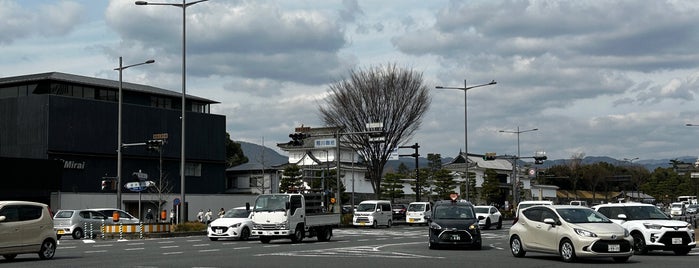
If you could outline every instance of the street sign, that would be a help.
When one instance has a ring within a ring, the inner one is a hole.
[[[155,183],[152,181],[142,181],[140,182],[130,182],[125,184],[124,187],[132,191],[137,192],[143,191],[149,187],[155,186]]]
[[[148,175],[146,173],[140,172],[140,169],[139,172],[133,172],[132,175],[136,176],[140,181],[144,181],[144,180],[148,179]]]
[[[178,206],[180,203],[181,202],[179,198],[175,198],[173,201],[174,206]]]
[[[160,140],[164,140],[168,139],[168,133],[155,133],[157,134],[153,134],[152,139]]]

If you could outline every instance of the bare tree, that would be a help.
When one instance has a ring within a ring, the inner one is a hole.
[[[359,146],[360,153],[366,157],[367,172],[375,194],[379,195],[381,191],[381,175],[391,151],[395,148],[408,141],[420,126],[423,116],[429,107],[431,99],[427,87],[423,82],[422,74],[409,69],[400,68],[394,64],[350,71],[350,78],[333,83],[329,87],[331,93],[326,100],[326,105],[319,107],[321,118],[327,126],[341,127],[340,136],[350,143]],[[366,131],[366,123],[379,122],[383,123],[385,142],[381,143],[372,143],[367,135],[350,134]]]

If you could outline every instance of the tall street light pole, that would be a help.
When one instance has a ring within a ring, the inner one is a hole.
[[[528,132],[537,131],[539,128],[535,128],[526,130],[520,130],[519,126],[517,126],[517,130],[515,131],[499,130],[500,133],[506,133],[517,134],[517,156],[514,160],[513,169],[514,167],[514,172],[513,177],[514,181],[513,186],[513,199],[514,205],[519,202],[519,181],[518,162],[521,156],[520,153],[520,134]]]
[[[155,61],[151,59],[141,63],[124,66],[123,65],[122,57],[119,57],[119,67],[114,69],[115,70],[119,71],[119,83],[118,110],[118,130],[117,153],[117,195],[116,208],[121,209],[122,185],[122,150],[123,146],[122,133],[122,116],[123,94],[123,82],[122,78],[123,70],[132,67],[141,65],[154,63]]]
[[[469,177],[470,179],[469,172],[468,154],[467,123],[467,90],[474,88],[493,85],[498,83],[494,80],[488,83],[468,87],[466,78],[464,81],[464,87],[452,87],[436,86],[437,89],[456,89],[464,91],[464,138],[465,148],[464,146],[465,154],[465,164],[466,190],[466,200],[469,200]]]
[[[187,3],[183,0],[181,4],[167,3],[152,3],[145,1],[136,1],[135,5],[160,5],[173,6],[182,8],[182,77],[181,118],[181,155],[180,168],[181,192],[180,201],[182,205],[181,208],[185,207],[185,140],[185,130],[186,132],[185,123],[186,99],[186,8],[197,3],[208,1],[209,0],[200,0]],[[183,224],[186,220],[186,216],[183,210],[181,210],[179,219]]]
[[[697,180],[699,180],[699,177],[696,172],[692,172],[690,175],[690,178]],[[699,124],[694,124],[688,123],[684,125],[688,127],[699,127]],[[696,189],[696,196],[699,196],[699,181],[697,181],[696,184],[697,184]],[[699,167],[699,157],[695,163],[695,167]]]

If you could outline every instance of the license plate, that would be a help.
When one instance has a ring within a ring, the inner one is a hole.
[[[410,217],[409,222],[414,222],[414,220],[415,219],[411,218]]]
[[[609,244],[608,247],[608,251],[611,252],[620,252],[620,245],[616,244]]]
[[[682,238],[672,238],[672,244],[682,244]]]
[[[363,222],[358,223],[362,226],[364,226],[366,224]]]
[[[63,230],[59,230],[58,229],[57,234],[61,235],[65,233]]]
[[[222,230],[221,229],[217,229],[216,232],[216,234],[222,234]]]
[[[451,240],[456,241],[460,240],[460,236],[458,235],[451,235]]]

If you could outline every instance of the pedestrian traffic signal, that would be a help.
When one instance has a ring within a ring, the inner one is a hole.
[[[496,159],[497,154],[494,152],[489,152],[484,154],[483,159],[486,161],[491,161]]]

